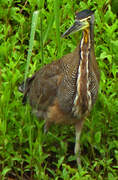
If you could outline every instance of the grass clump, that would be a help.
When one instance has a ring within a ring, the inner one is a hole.
[[[36,1],[26,0],[20,1],[15,0],[7,1],[0,0],[0,5],[0,138],[0,179],[6,179],[10,178],[15,179],[70,179],[74,180],[79,179],[102,179],[115,180],[117,179],[118,161],[118,103],[118,92],[117,94],[118,84],[117,80],[118,76],[118,43],[117,39],[118,35],[118,22],[116,9],[110,2],[105,0],[99,1],[75,1],[77,0],[69,1],[50,0]],[[75,12],[86,8],[89,8],[95,11],[95,52],[101,73],[101,81],[98,99],[93,109],[91,114],[86,120],[84,128],[82,133],[81,140],[82,155],[81,155],[83,167],[81,169],[77,169],[73,151],[74,145],[74,129],[72,126],[52,127],[47,135],[44,135],[43,131],[44,121],[40,121],[32,115],[29,105],[25,107],[22,104],[22,94],[18,90],[18,86],[26,77],[31,75],[38,69],[63,55],[73,51],[79,41],[80,35],[77,33],[65,39],[60,38],[61,34],[72,24]],[[37,24],[35,34],[35,39],[32,35],[33,49],[31,46],[32,55],[28,64],[26,74],[25,73],[27,56],[29,45],[32,17],[34,11],[39,11],[39,14],[37,18]]]

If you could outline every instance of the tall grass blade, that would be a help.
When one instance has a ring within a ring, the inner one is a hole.
[[[60,5],[59,0],[55,0],[54,3],[54,13],[55,17],[56,31],[56,36],[57,42],[58,52],[57,57],[60,57],[61,55],[61,45],[60,32]]]
[[[41,54],[42,66],[44,65],[44,58],[43,53],[44,55],[43,50],[43,26],[42,21],[43,23],[43,18],[42,9],[40,12],[40,20],[41,18],[40,23],[40,31],[41,29],[40,36],[40,44]]]
[[[30,35],[29,48],[28,53],[26,66],[25,75],[24,81],[26,84],[26,81],[28,73],[30,62],[31,57],[32,53],[33,45],[35,34],[36,28],[38,17],[39,11],[35,11],[33,14],[32,18],[31,31]]]
[[[43,46],[45,44],[46,40],[51,29],[54,21],[54,15],[52,13],[51,16],[49,18],[48,25],[43,37]]]

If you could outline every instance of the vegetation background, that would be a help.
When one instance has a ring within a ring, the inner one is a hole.
[[[82,0],[26,0],[0,0],[0,180],[11,179],[33,180],[38,179],[46,180],[50,179],[61,180],[61,179],[68,180],[93,180],[97,179],[104,180],[118,180],[118,5],[117,0]],[[64,39],[61,38],[61,34],[73,23],[75,12],[85,9],[90,9],[95,11],[95,52],[101,73],[101,80],[98,99],[90,115],[86,120],[81,139],[81,145],[82,153],[81,157],[83,166],[79,169],[77,168],[73,150],[75,138],[73,126],[53,126],[47,135],[43,133],[44,120],[40,121],[32,114],[29,106],[22,106],[22,95],[18,90],[18,85],[23,81],[26,67],[32,19],[32,15],[35,10],[39,10],[38,20],[29,72],[29,76],[44,65],[51,62],[74,50],[81,37],[81,33],[77,33]]]

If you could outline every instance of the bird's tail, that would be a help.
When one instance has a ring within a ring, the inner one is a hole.
[[[23,105],[25,105],[27,100],[27,96],[31,86],[33,80],[35,76],[34,74],[31,78],[27,78],[26,83],[24,81],[19,85],[18,90],[22,93],[24,94],[22,101]]]
[[[19,85],[18,90],[22,93],[24,93],[25,89],[25,84],[23,80],[22,84]]]
[[[22,101],[23,105],[25,105],[27,100],[27,94],[25,82],[24,81],[19,85],[18,89],[20,92],[24,94]]]

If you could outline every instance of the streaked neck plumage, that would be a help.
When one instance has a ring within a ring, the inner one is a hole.
[[[94,46],[93,42],[94,44],[93,37],[94,39],[93,32],[93,23],[89,25],[91,26],[87,28],[83,31],[83,32],[80,44],[80,49],[79,51],[80,57],[78,70],[77,81],[77,89],[76,96],[74,101],[74,105],[73,109],[74,115],[80,118],[86,114],[91,110],[92,105],[92,101],[90,89],[89,87],[90,87],[89,77],[90,67],[89,60],[90,62],[90,51]]]

